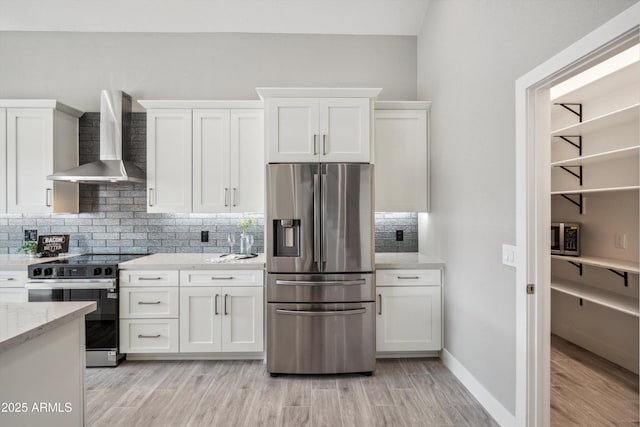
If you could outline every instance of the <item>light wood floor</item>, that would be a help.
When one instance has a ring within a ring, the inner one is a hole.
[[[572,426],[615,426],[619,427],[639,426],[639,400],[637,375],[552,334],[551,341],[551,425],[559,427]]]
[[[375,374],[371,377],[356,375],[328,376],[286,376],[271,378],[266,372],[265,366],[260,361],[220,361],[138,362],[126,361],[117,368],[91,368],[86,371],[87,395],[87,426],[248,426],[367,426],[498,426],[495,422],[438,359],[390,359],[378,361]]]

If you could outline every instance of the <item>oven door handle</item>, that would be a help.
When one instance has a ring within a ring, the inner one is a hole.
[[[340,310],[326,311],[318,311],[296,310],[276,309],[277,314],[291,315],[306,316],[330,316],[351,315],[362,314],[366,312],[366,308],[359,308],[355,309]]]
[[[51,280],[32,280],[25,283],[25,288],[30,289],[116,289],[116,279],[100,279],[84,280],[80,279],[76,280],[67,280],[53,279]]]
[[[333,281],[307,281],[299,280],[301,281],[291,280],[276,280],[276,285],[287,285],[316,286],[330,286],[353,285],[362,285],[366,284],[366,279],[359,279],[355,280],[349,280],[339,281],[341,280]]]

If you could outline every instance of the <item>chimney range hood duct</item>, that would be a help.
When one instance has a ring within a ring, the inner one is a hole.
[[[55,181],[77,182],[93,184],[130,182],[137,183],[145,183],[146,173],[129,161],[123,159],[128,158],[128,153],[130,137],[131,107],[132,103],[131,96],[121,91],[114,91],[102,90],[101,95],[100,120],[100,160],[50,175],[46,178]]]

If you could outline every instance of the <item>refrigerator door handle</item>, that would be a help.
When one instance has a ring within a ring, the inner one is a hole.
[[[275,285],[289,285],[316,286],[326,286],[356,285],[366,285],[366,279],[359,279],[357,280],[347,280],[339,281],[341,280],[333,281],[307,281],[285,280],[276,280]]]
[[[366,313],[366,308],[358,308],[356,309],[339,310],[331,311],[317,311],[297,310],[275,309],[276,313],[279,314],[303,316],[329,316],[346,315],[350,315],[361,314]]]
[[[313,197],[313,261],[318,263],[318,270],[321,271],[321,256],[320,237],[321,233],[320,226],[320,220],[321,222],[319,207],[320,202],[318,199],[320,195],[320,178],[318,174],[314,174],[313,179],[314,192]]]
[[[322,206],[321,217],[321,221],[325,221],[327,217],[326,207],[327,201],[327,177],[326,173],[322,173],[321,188],[321,202]],[[322,230],[321,239],[321,257],[322,269],[319,271],[325,271],[326,255],[326,248],[327,244],[325,235],[324,230]]]

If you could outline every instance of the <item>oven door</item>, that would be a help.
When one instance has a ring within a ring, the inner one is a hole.
[[[273,374],[322,374],[372,372],[375,368],[375,303],[323,304],[283,304],[267,303],[268,320],[267,371]]]
[[[85,316],[86,341],[86,351],[97,350],[116,351],[118,346],[118,296],[115,279],[98,279],[89,281],[81,280],[57,280],[28,281],[26,285],[29,302],[78,301],[91,301],[96,302],[97,309]]]

